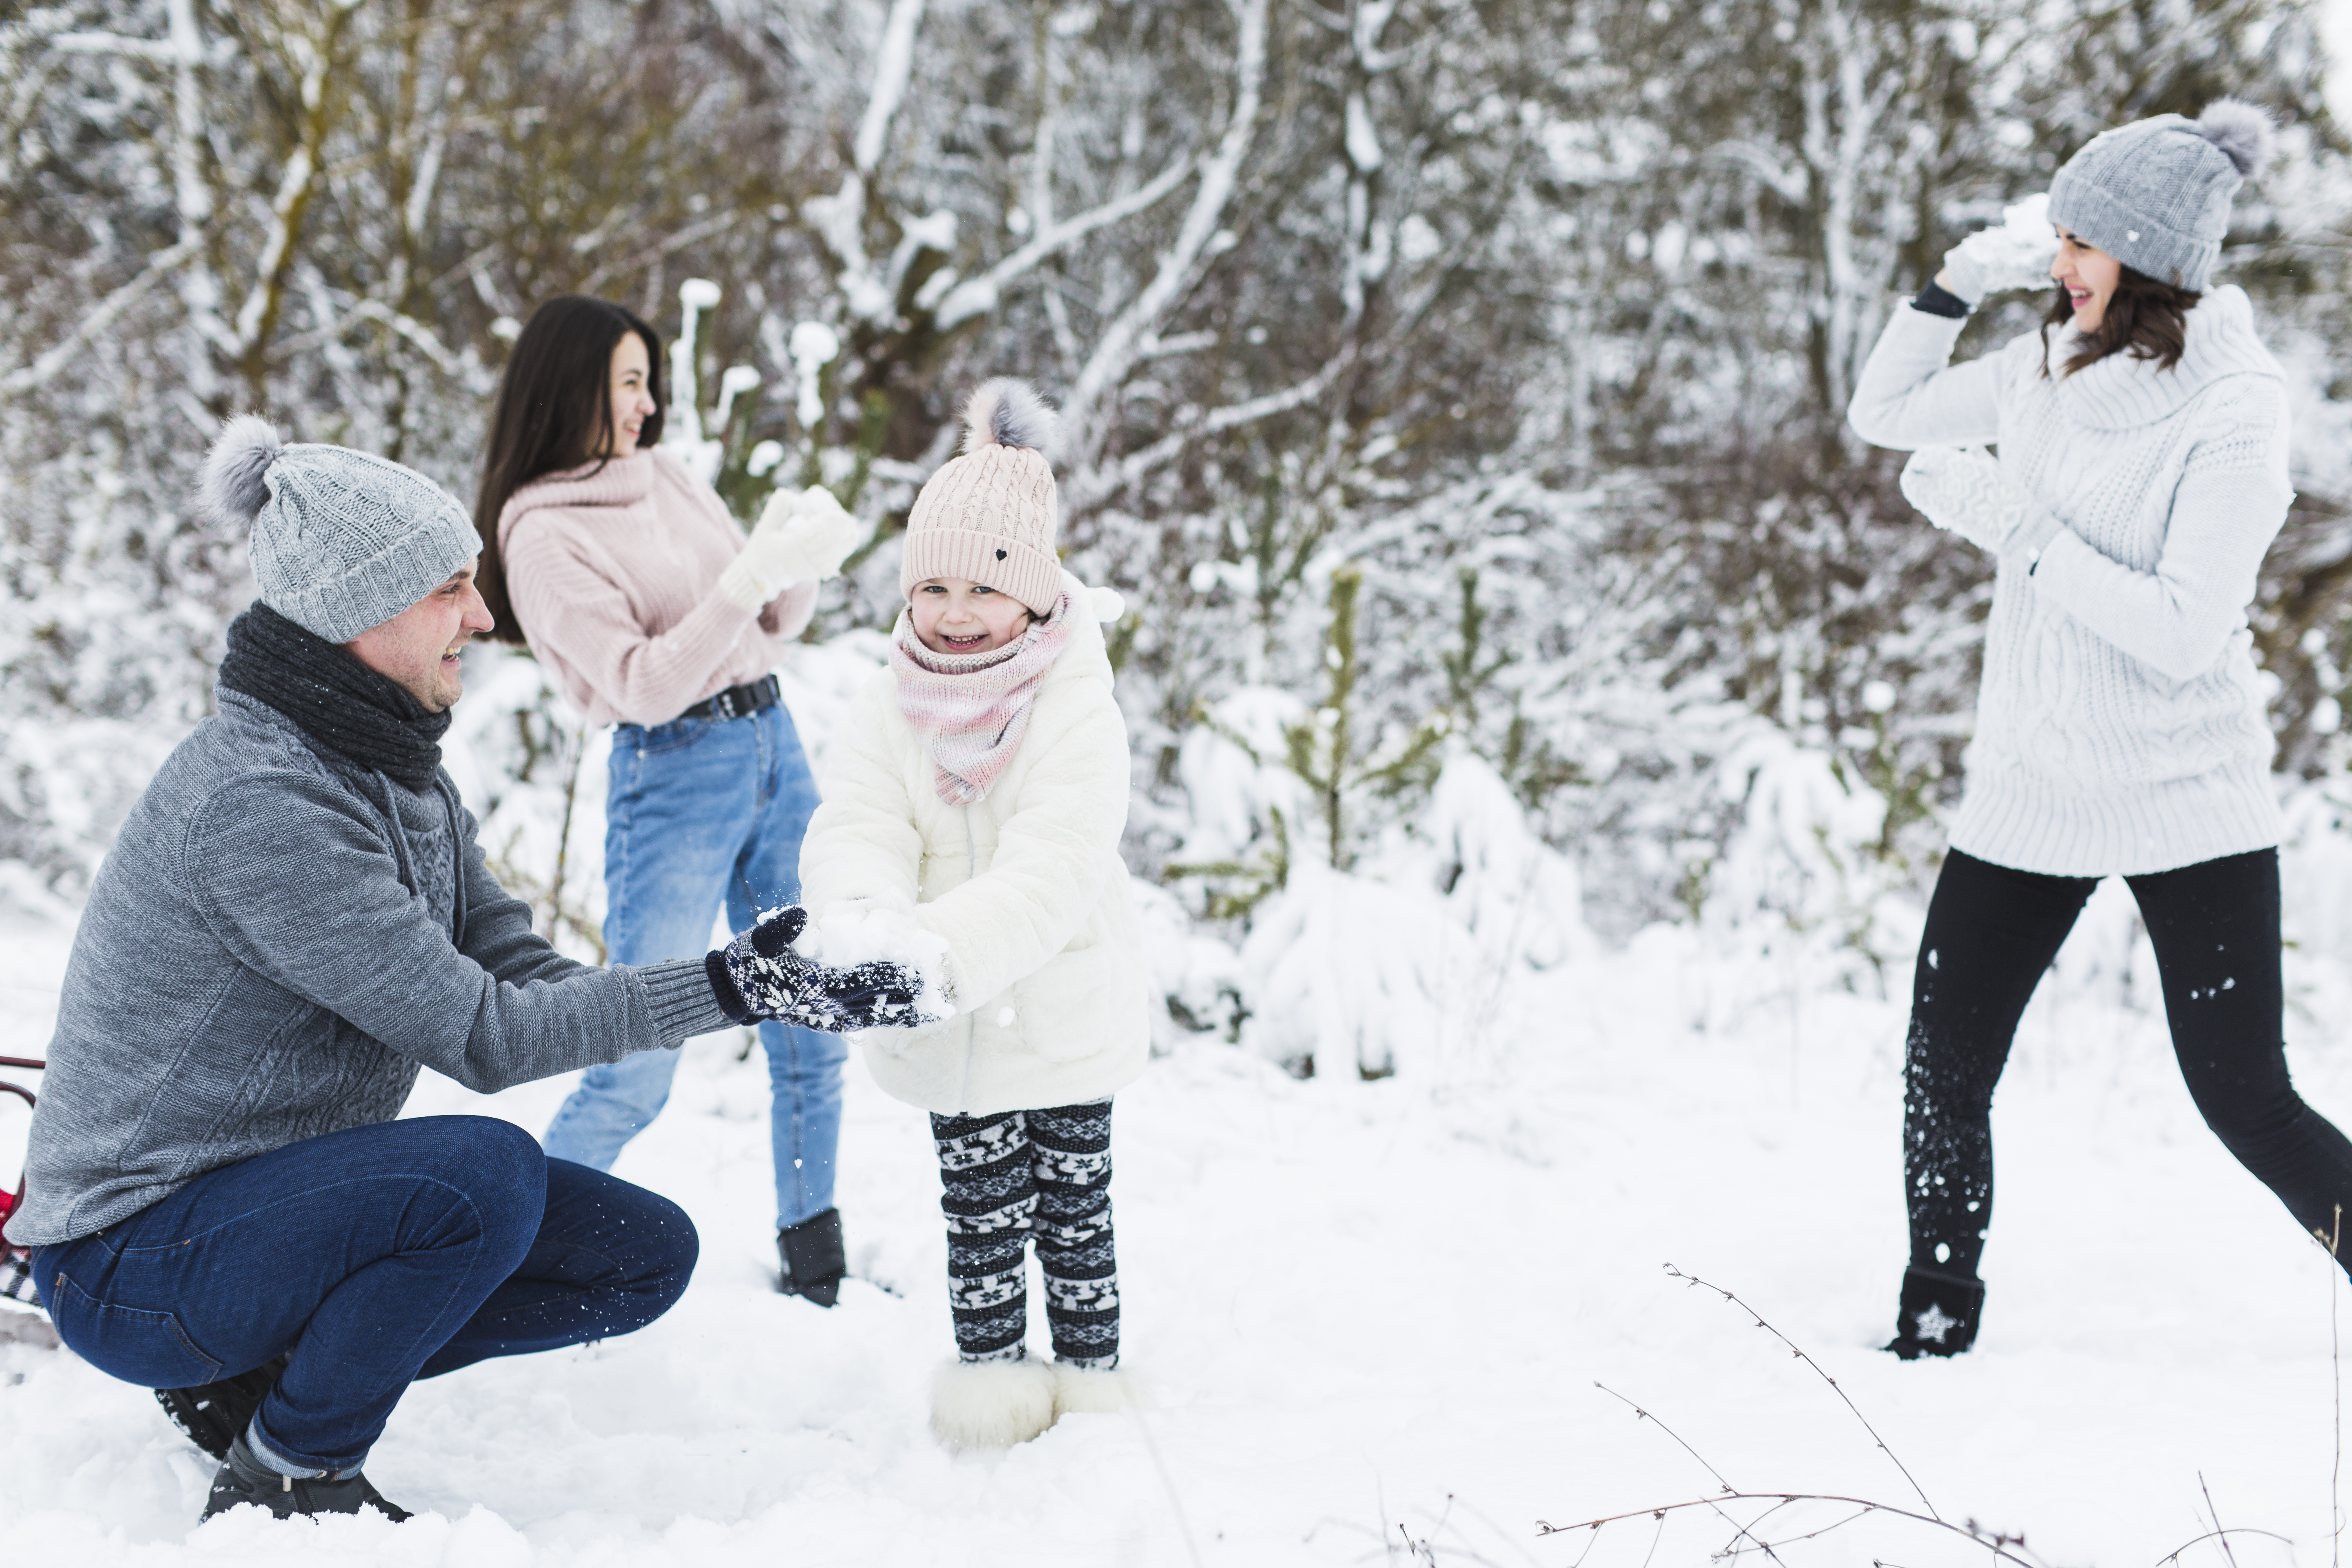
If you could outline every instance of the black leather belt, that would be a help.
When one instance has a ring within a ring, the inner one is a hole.
[[[714,717],[729,721],[748,716],[777,705],[781,700],[780,684],[777,676],[771,674],[756,681],[728,688],[682,711],[677,718],[682,719]]]

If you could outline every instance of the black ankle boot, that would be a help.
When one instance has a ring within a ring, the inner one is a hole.
[[[396,1523],[411,1518],[410,1513],[383,1498],[361,1472],[341,1479],[289,1478],[272,1470],[253,1455],[241,1434],[235,1440],[213,1482],[203,1519],[207,1519],[245,1503],[257,1504],[278,1519],[331,1514],[356,1514],[364,1507],[373,1508]]]
[[[785,1294],[801,1296],[817,1305],[829,1308],[835,1304],[841,1281],[846,1271],[840,1215],[835,1207],[800,1224],[782,1229],[778,1236],[781,1269],[780,1290]]]
[[[261,1366],[211,1384],[188,1388],[154,1390],[156,1400],[175,1426],[215,1459],[224,1461],[260,1404],[283,1372],[288,1359],[283,1353]]]
[[[1900,1294],[1897,1333],[1885,1348],[1906,1361],[1926,1356],[1950,1357],[1969,1350],[1978,1332],[1985,1288],[1980,1280],[1939,1273],[1914,1267],[1906,1268]]]

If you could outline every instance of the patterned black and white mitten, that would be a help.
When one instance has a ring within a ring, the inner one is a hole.
[[[922,988],[920,974],[904,964],[872,961],[845,968],[830,968],[800,955],[792,945],[808,922],[805,910],[788,907],[764,915],[753,927],[707,956],[706,970],[719,1006],[738,1024],[772,1020],[828,1033],[926,1022],[916,1003]]]
[[[913,1028],[936,1021],[939,1016],[923,1007],[923,977],[913,967],[890,961],[868,961],[840,970],[825,969],[827,995],[839,1021],[833,1026],[845,1033],[877,1028]]]

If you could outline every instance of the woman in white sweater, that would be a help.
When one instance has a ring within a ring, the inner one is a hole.
[[[2259,341],[2243,291],[2209,286],[2234,193],[2267,151],[2269,127],[2257,110],[2224,100],[2195,121],[2165,115],[2103,133],[2058,173],[2049,196],[2057,255],[2021,268],[2011,235],[1988,230],[1948,253],[1935,282],[1890,321],[1861,376],[1848,418],[1872,444],[1914,451],[1902,488],[1923,513],[1996,555],[1998,571],[1965,795],[1923,931],[1906,1049],[1906,1174],[1912,1247],[1892,1350],[1906,1358],[1958,1353],[1974,1342],[1984,1293],[1978,1271],[1992,1204],[1990,1101],[2025,1005],[2100,877],[2126,877],[2155,947],[2179,1064],[2207,1124],[2323,1240],[2352,1201],[2352,1144],[2296,1096],[2284,1058],[2273,752],[2246,620],[2260,563],[2290,504],[2287,410],[2280,367]],[[2041,281],[2043,267],[2063,290],[2042,329],[1958,366],[1948,363],[1969,307],[1989,292]]]

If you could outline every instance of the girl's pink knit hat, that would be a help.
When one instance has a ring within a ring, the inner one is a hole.
[[[961,412],[966,429],[962,455],[943,465],[924,485],[910,510],[902,551],[901,592],[909,598],[916,584],[932,578],[962,578],[1010,595],[1040,616],[1052,613],[1062,595],[1061,571],[1054,542],[1058,513],[1056,483],[1043,449],[1052,437],[1054,412],[1029,384],[1009,377],[985,381],[967,400]]]

